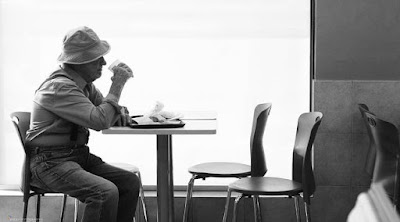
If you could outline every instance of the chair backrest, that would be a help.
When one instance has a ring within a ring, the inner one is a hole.
[[[399,166],[400,168],[399,159],[400,154],[399,131],[395,125],[391,123],[378,118],[374,115],[369,113],[365,113],[365,117],[372,136],[375,143],[373,144],[376,151],[376,155],[375,166],[372,181],[373,184],[382,183],[386,191],[393,201],[396,206],[398,205],[399,195],[399,172],[400,174]]]
[[[26,133],[29,128],[30,122],[30,116],[31,116],[30,112],[13,112],[10,116],[13,123],[16,129],[20,139],[22,145],[24,146],[25,144]]]
[[[360,103],[359,102],[358,106],[361,113],[363,116],[363,113],[368,112],[375,115],[375,114],[370,111],[368,106],[366,104]]]
[[[267,171],[266,161],[264,153],[263,140],[266,124],[269,116],[272,105],[271,103],[263,103],[265,104],[260,104],[256,106],[254,113],[252,128],[250,141],[251,163],[251,176],[256,177],[260,177],[264,176]]]
[[[358,105],[363,121],[365,124],[367,131],[366,129],[369,139],[369,147],[367,151],[368,152],[367,155],[365,163],[364,168],[366,172],[370,177],[372,179],[374,168],[376,155],[376,151],[374,143],[375,143],[374,139],[371,134],[371,130],[368,126],[368,122],[366,118],[365,117],[365,113],[368,113],[372,115],[376,115],[375,114],[371,112],[366,104],[358,104]]]
[[[28,201],[25,198],[30,198],[29,197],[30,187],[31,174],[30,167],[30,163],[29,152],[26,148],[25,143],[26,133],[29,128],[30,122],[30,116],[31,116],[30,112],[13,112],[10,116],[19,136],[20,141],[26,155],[25,154],[25,159],[24,164],[22,168],[22,174],[21,189],[24,193],[24,197],[24,201]]]
[[[292,177],[293,180],[302,183],[303,189],[303,197],[304,201],[310,204],[310,196],[314,193],[316,185],[315,184],[312,159],[313,153],[312,154],[313,145],[319,126],[324,115],[320,112],[310,112],[308,113],[304,113],[299,117],[293,152]]]

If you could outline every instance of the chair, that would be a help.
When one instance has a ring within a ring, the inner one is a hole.
[[[26,132],[29,128],[30,120],[30,112],[13,112],[10,116],[15,127],[17,131],[22,145],[24,149],[25,154],[25,158],[22,170],[21,190],[23,193],[23,200],[24,204],[23,215],[23,221],[27,221],[27,214],[29,198],[36,195],[37,196],[36,211],[36,219],[39,220],[40,216],[40,202],[41,198],[40,197],[46,194],[51,193],[55,193],[55,192],[44,190],[30,185],[31,180],[30,161],[30,153],[25,144]],[[62,208],[60,216],[60,221],[62,222],[64,218],[65,207],[66,205],[67,195],[63,194]]]
[[[144,192],[139,168],[133,165],[125,163],[109,163],[114,166],[131,172],[137,175],[139,179],[140,183],[140,190],[139,192],[140,204],[138,208],[137,212],[135,216],[135,222],[139,222],[140,220],[140,210],[144,211],[143,212],[144,221],[147,222],[148,222],[147,208],[146,208]],[[141,205],[141,209],[140,207]]]
[[[140,220],[140,210],[144,211],[143,212],[143,215],[145,222],[148,222],[148,218],[146,206],[145,201],[144,191],[143,189],[141,177],[140,173],[139,168],[133,165],[125,163],[110,163],[110,165],[129,171],[137,175],[139,179],[140,183],[140,192],[139,190],[140,203],[139,207],[137,209],[136,214],[134,220],[135,222],[139,222]],[[75,200],[75,204],[76,208],[77,209],[79,205],[79,201],[77,200]],[[141,209],[140,207],[141,205]]]
[[[364,121],[365,125],[366,125],[367,131],[370,141],[369,147],[367,153],[367,155],[364,168],[365,170],[372,180],[373,172],[375,163],[376,153],[376,149],[373,147],[375,146],[374,143],[375,143],[372,136],[371,137],[371,132],[368,126],[368,122],[366,121]],[[361,115],[363,120],[365,120],[365,113],[369,113],[373,115],[375,115],[375,114],[371,112],[366,104],[358,104]]]
[[[259,222],[262,222],[258,195],[277,196],[285,196],[294,197],[294,201],[297,221],[301,220],[300,214],[299,201],[300,194],[302,194],[304,203],[307,221],[311,221],[309,205],[310,205],[310,198],[313,194],[316,188],[313,171],[312,162],[312,150],[315,137],[323,116],[320,112],[303,113],[299,118],[293,153],[292,174],[292,180],[282,178],[270,177],[263,177],[263,175],[253,175],[247,178],[243,178],[232,183],[228,187],[228,193],[226,201],[225,210],[223,218],[223,222],[227,221],[230,200],[232,192],[237,192],[241,194],[235,199],[233,212],[233,221],[236,221],[237,213],[237,205],[243,196],[249,197],[253,196],[255,220]]]
[[[400,171],[399,166],[400,168],[400,153],[399,132],[396,126],[389,122],[380,119],[374,115],[370,113],[365,113],[365,121],[368,123],[367,127],[371,132],[371,138],[374,142],[373,145],[376,151],[376,156],[375,165],[373,173],[372,184],[382,184],[386,192],[392,200],[395,207],[399,210],[399,190],[400,186],[399,181]]]
[[[188,213],[191,207],[193,188],[195,179],[205,179],[210,177],[223,178],[241,178],[251,176],[263,176],[267,171],[264,154],[263,145],[263,138],[266,125],[272,104],[270,103],[264,103],[256,106],[254,113],[250,142],[251,165],[241,164],[243,163],[225,162],[210,162],[198,164],[190,167],[188,171],[192,174],[192,176],[188,184],[186,201],[183,216],[183,222],[188,221]]]
[[[11,114],[11,118],[18,133],[21,142],[24,148],[25,154],[25,158],[24,165],[22,171],[22,178],[21,189],[24,195],[23,197],[24,205],[23,219],[26,220],[27,215],[28,203],[30,197],[37,195],[37,201],[36,218],[39,219],[40,217],[40,196],[43,196],[47,193],[55,193],[53,192],[44,190],[34,187],[30,185],[31,176],[30,165],[30,152],[26,149],[25,144],[26,132],[29,128],[30,120],[30,112],[15,112]],[[111,165],[124,169],[136,174],[140,180],[140,197],[143,214],[144,218],[146,222],[148,221],[147,213],[145,204],[144,195],[139,169],[135,166],[129,164],[123,163],[115,163]],[[62,210],[60,217],[60,221],[63,221],[66,203],[67,195],[63,193]],[[76,222],[78,221],[78,216],[79,200],[75,199],[75,203],[74,220]],[[139,221],[139,214],[136,214],[135,221]]]

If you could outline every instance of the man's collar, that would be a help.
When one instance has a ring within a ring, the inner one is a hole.
[[[79,88],[83,90],[86,86],[88,83],[76,72],[72,69],[67,66],[60,66],[61,69],[65,71],[65,73],[73,79]]]

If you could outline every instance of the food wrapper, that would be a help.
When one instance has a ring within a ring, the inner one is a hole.
[[[168,111],[162,110],[164,109],[164,105],[162,102],[158,101],[156,103],[149,113],[143,116],[151,119],[155,122],[163,122],[168,121],[177,120],[183,117],[183,116],[181,113]]]

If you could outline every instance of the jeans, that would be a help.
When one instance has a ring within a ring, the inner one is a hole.
[[[102,161],[102,159],[90,153],[88,146],[81,146],[74,149],[45,150],[31,155],[31,164],[32,180],[31,185],[46,190],[63,193],[75,198],[86,204],[82,220],[84,222],[132,222],[135,212],[137,204],[140,185],[139,178],[133,173],[110,165]]]

